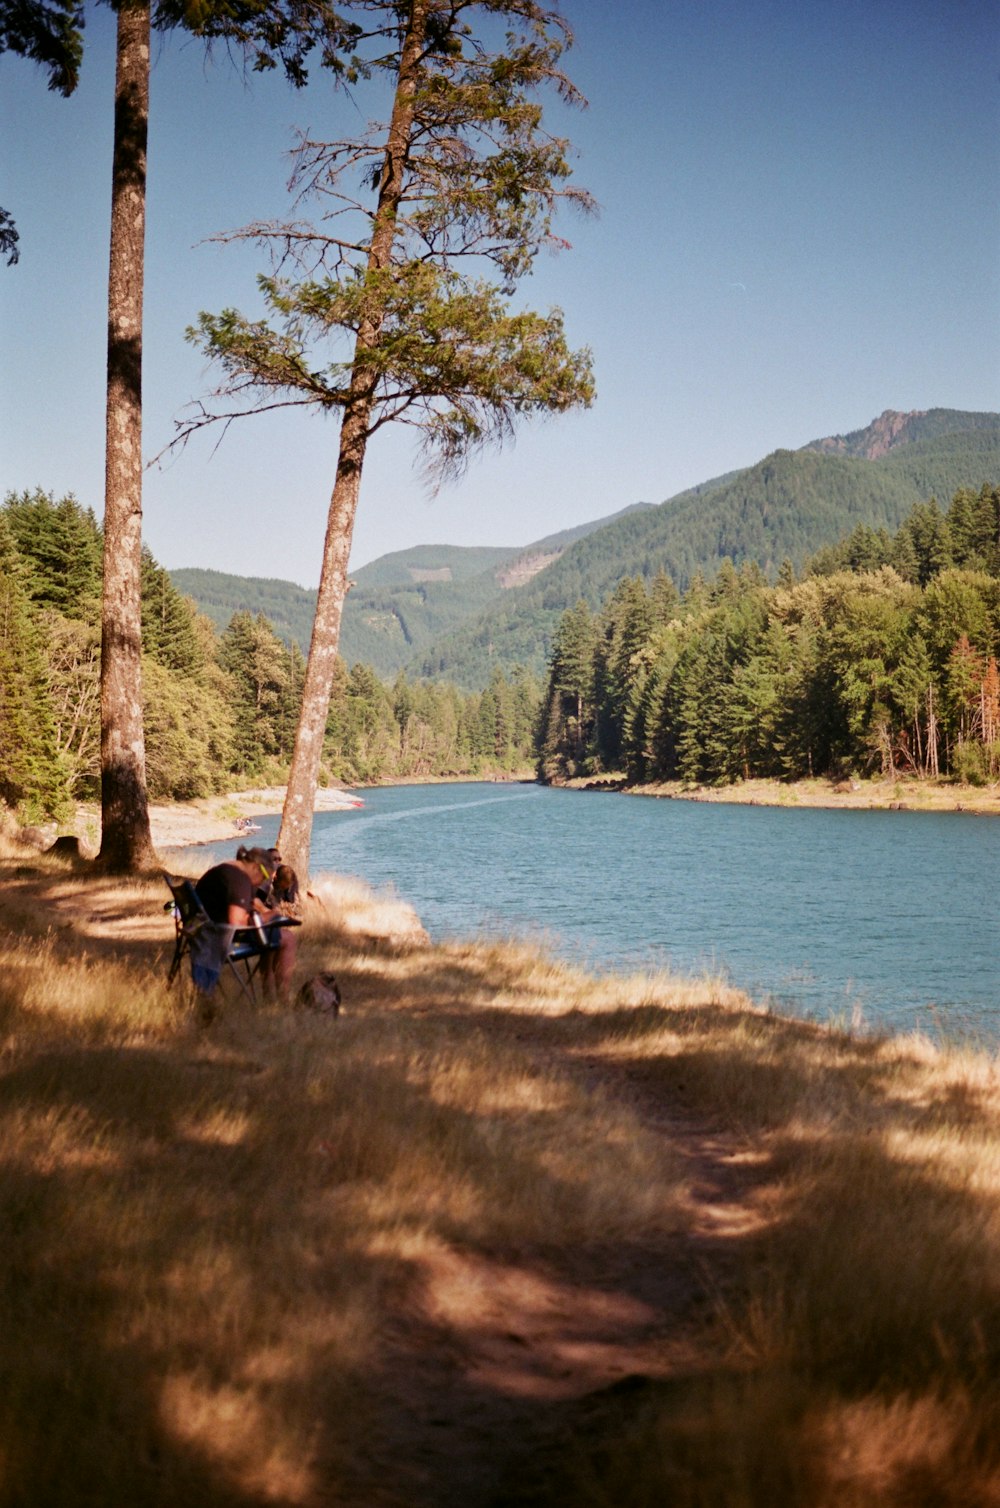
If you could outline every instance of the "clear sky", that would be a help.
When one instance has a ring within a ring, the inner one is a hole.
[[[561,227],[573,249],[539,261],[526,293],[536,307],[562,306],[571,343],[593,348],[599,397],[591,411],[522,428],[515,445],[475,463],[461,482],[430,498],[418,477],[409,431],[378,436],[368,451],[352,564],[419,543],[520,545],[640,501],[654,502],[781,448],[861,427],[886,408],[1000,408],[1000,9],[990,0],[563,0],[576,40],[566,67],[591,104],[565,122],[578,150],[577,178],[601,204],[597,218],[568,217]],[[112,13],[95,5],[88,14],[83,80],[70,101],[47,92],[43,73],[20,58],[0,57],[0,203],[17,217],[21,264],[0,270],[0,488],[44,488],[102,510],[107,255],[114,59]],[[204,244],[216,232],[286,211],[287,152],[296,126],[333,137],[353,132],[369,114],[364,92],[338,96],[318,74],[306,92],[291,91],[276,74],[245,83],[223,56],[208,62],[199,44],[176,37],[155,43],[150,132],[144,385],[145,451],[151,457],[171,438],[173,417],[211,385],[211,374],[182,334],[202,309],[254,308],[254,273],[267,269],[256,249]],[[144,536],[159,561],[316,583],[336,452],[336,421],[294,414],[241,420],[220,443],[200,436],[164,468],[145,475]]]

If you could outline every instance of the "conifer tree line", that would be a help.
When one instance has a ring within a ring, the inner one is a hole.
[[[554,642],[537,743],[538,777],[550,782],[614,771],[632,782],[728,783],[753,778],[871,775],[957,778],[979,783],[1000,777],[1000,486],[959,490],[946,511],[935,500],[915,505],[895,535],[863,526],[808,561],[799,577],[786,561],[772,584],[755,563],[737,570],[726,560],[713,583],[696,574],[683,596],[667,576],[624,579],[598,613],[582,600],[562,616]]]
[[[67,816],[76,800],[98,799],[100,787],[101,528],[94,514],[70,496],[60,499],[40,491],[7,494],[0,511],[0,799],[28,822]],[[188,799],[257,784],[285,782],[300,711],[305,665],[299,646],[282,642],[264,615],[238,611],[222,634],[176,588],[146,548],[142,558],[143,705],[149,793],[152,799]],[[496,673],[484,693],[469,696],[445,685],[411,684],[402,673],[389,688],[366,666],[338,664],[323,750],[323,778],[348,783],[408,777],[505,773],[530,767],[541,688],[529,675]]]

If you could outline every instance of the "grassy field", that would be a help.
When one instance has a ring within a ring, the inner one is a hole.
[[[335,971],[345,996],[340,1019],[229,1001],[206,1027],[183,988],[164,985],[172,941],[161,881],[114,885],[77,867],[10,849],[0,859],[0,1268],[0,1505],[349,1505],[353,1508],[786,1508],[909,1508],[1000,1504],[1000,1073],[991,1053],[828,1031],[761,1011],[718,981],[586,977],[519,943],[426,946],[395,909],[352,887],[318,889],[303,929],[299,972]]]

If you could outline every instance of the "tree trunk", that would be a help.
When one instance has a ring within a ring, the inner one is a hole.
[[[323,560],[301,708],[278,842],[284,861],[294,868],[303,886],[308,878],[313,814],[325,731],[333,683],[353,531],[369,429],[375,381],[362,358],[377,343],[383,321],[382,311],[374,307],[358,331],[349,395],[342,422],[337,472],[329,510]],[[386,148],[368,260],[369,271],[385,269],[390,263],[404,178],[405,161],[414,119],[414,97],[431,0],[411,0]]]
[[[284,861],[292,866],[304,886],[308,875],[314,804],[338,649],[340,625],[347,588],[347,572],[367,437],[369,402],[361,404],[361,413],[346,412],[342,428],[337,474],[328,517],[323,560],[300,712],[278,842]]]
[[[933,685],[929,685],[927,695],[927,734],[928,770],[931,778],[935,780],[939,779],[938,724],[934,706]]]
[[[146,787],[141,675],[141,616],[142,412],[141,377],[147,123],[149,98],[150,16],[148,0],[122,7],[118,14],[108,318],[108,366],[102,620],[101,706],[102,866],[116,872],[135,872],[156,859],[151,840]]]

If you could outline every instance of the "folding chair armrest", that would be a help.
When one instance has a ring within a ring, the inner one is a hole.
[[[267,926],[250,925],[246,927],[235,929],[232,950],[233,955],[248,956],[258,955],[276,949],[280,944],[278,940],[272,941],[268,934]]]

